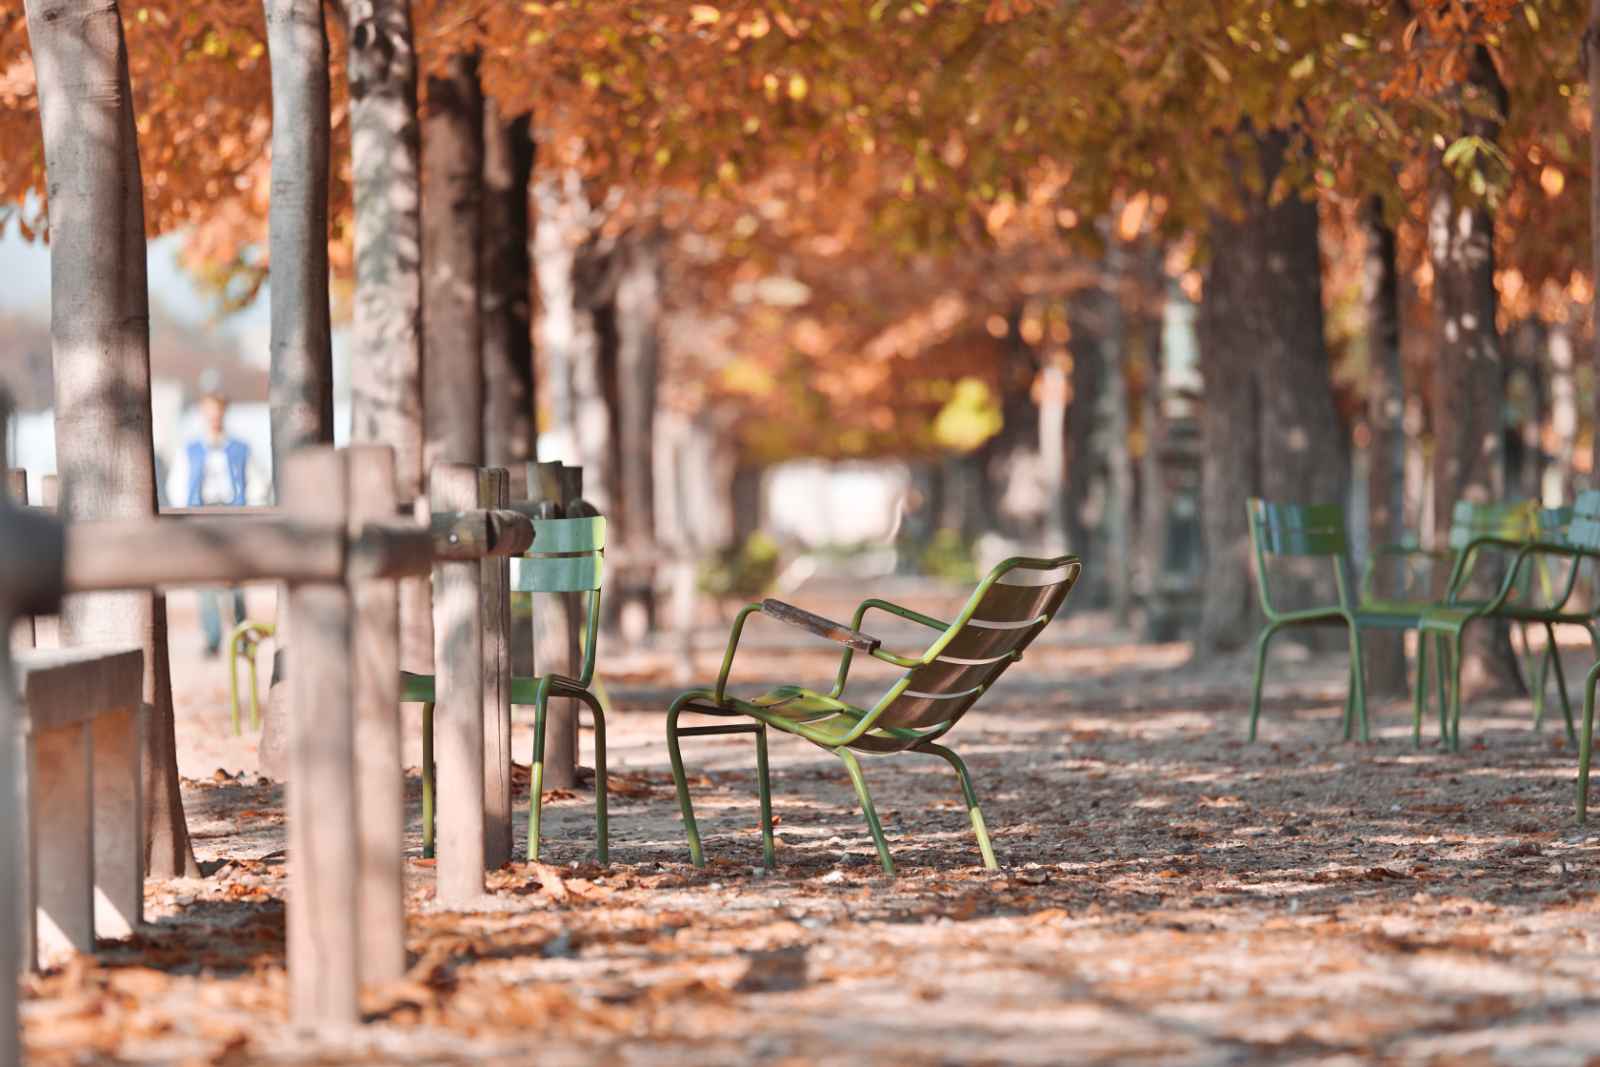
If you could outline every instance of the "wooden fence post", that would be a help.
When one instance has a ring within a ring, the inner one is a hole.
[[[360,909],[357,888],[359,845],[352,711],[351,596],[343,582],[295,582],[288,587],[288,610],[296,638],[288,671],[290,694],[289,778],[286,785],[288,816],[288,959],[291,1021],[299,1027],[336,1027],[359,1022]],[[349,484],[346,458],[328,446],[301,450],[285,458],[283,510],[292,517],[329,523],[343,531],[348,521]]]
[[[481,560],[481,590],[483,674],[485,861],[486,869],[497,869],[512,861],[513,848],[510,662],[509,557],[493,556]],[[491,468],[480,471],[480,506],[488,509],[505,508],[510,502],[510,477],[505,468]]]
[[[437,802],[437,900],[446,906],[471,904],[484,894],[484,660],[480,594],[481,560],[436,561],[433,572],[433,616],[436,699],[434,716]],[[429,497],[433,513],[469,511],[478,508],[479,470],[468,464],[440,463],[429,474]]]
[[[405,806],[399,690],[399,592],[395,580],[369,579],[352,582],[353,631],[351,639],[357,813],[360,839],[360,869],[358,874],[360,979],[367,986],[399,980],[405,972],[404,855]],[[350,491],[349,532],[354,539],[368,522],[393,522],[396,512],[396,465],[394,449],[385,445],[352,445],[347,452]]]
[[[539,674],[557,673],[575,675],[580,661],[569,659],[570,647],[567,598],[561,595],[534,595],[534,630],[538,638],[535,668]],[[545,789],[570,789],[576,785],[577,745],[577,705],[573,700],[557,699],[551,701],[547,714],[544,774]],[[540,506],[538,514],[541,518],[563,518],[564,463],[548,461],[528,464],[529,501]]]

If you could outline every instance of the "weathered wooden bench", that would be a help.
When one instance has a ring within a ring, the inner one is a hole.
[[[143,657],[140,649],[89,646],[44,650],[23,649],[15,652],[16,693],[21,702],[25,782],[20,790],[26,855],[24,885],[23,941],[20,964],[24,969],[71,952],[93,952],[96,937],[113,938],[129,936],[142,921],[143,863],[140,752]]]

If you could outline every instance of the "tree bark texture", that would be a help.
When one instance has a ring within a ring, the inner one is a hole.
[[[1367,494],[1368,498],[1369,553],[1382,545],[1397,543],[1405,536],[1405,393],[1400,343],[1400,294],[1395,231],[1384,217],[1381,200],[1373,197],[1362,209],[1367,242],[1364,272],[1369,379],[1366,413],[1370,433]],[[1366,642],[1368,683],[1373,694],[1405,694],[1408,685],[1403,634],[1374,631]],[[1378,558],[1375,572],[1376,594],[1395,599],[1404,594],[1398,572]]]
[[[57,461],[63,487],[60,510],[66,520],[154,516],[157,503],[151,417],[148,301],[142,183],[125,43],[118,4],[104,0],[28,0],[25,6],[36,76],[48,179],[51,246],[52,332]],[[169,679],[163,670],[165,630],[157,627],[153,597],[143,592],[71,596],[61,610],[62,641],[69,644],[104,642],[140,645],[144,652],[147,727],[143,743],[149,873],[157,877],[199,874],[189,843],[178,786]]]
[[[1590,206],[1592,271],[1591,278],[1600,281],[1600,177],[1600,126],[1600,0],[1590,0],[1590,15],[1584,41],[1589,90],[1590,114]],[[1600,486],[1600,433],[1595,433],[1591,466],[1591,485]],[[1592,331],[1590,361],[1600,381],[1600,328]],[[1596,284],[1592,298],[1594,321],[1600,322],[1600,284]],[[1600,390],[1595,390],[1595,425],[1600,426]]]
[[[1448,530],[1453,505],[1461,499],[1485,503],[1503,500],[1506,491],[1502,404],[1504,377],[1502,352],[1496,324],[1497,296],[1494,284],[1493,217],[1485,205],[1459,199],[1454,178],[1438,163],[1430,197],[1427,224],[1427,248],[1434,274],[1433,304],[1438,337],[1433,386],[1435,520],[1438,531]],[[1464,691],[1519,692],[1522,688],[1506,626],[1482,624],[1467,629],[1461,676]],[[1462,92],[1487,99],[1503,113],[1505,94],[1486,51],[1479,49]],[[1492,141],[1498,137],[1498,120],[1474,116],[1467,118],[1462,132]],[[1487,582],[1497,578],[1487,558],[1479,569]]]
[[[274,473],[282,470],[284,457],[299,447],[332,443],[332,364],[328,281],[328,199],[330,156],[329,65],[328,43],[320,0],[265,0],[273,105],[271,194],[269,213],[271,284],[270,398]]]
[[[535,458],[536,432],[535,385],[531,328],[531,286],[529,186],[535,155],[528,114],[505,119],[492,100],[484,101],[483,236],[480,285],[484,403],[484,449],[487,465],[519,470],[524,463]]]
[[[428,79],[428,113],[424,126],[422,160],[424,173],[422,211],[423,263],[423,405],[425,429],[424,472],[441,463],[483,464],[484,373],[481,346],[480,303],[480,255],[482,231],[484,110],[476,56],[459,54],[448,61],[445,74]]]
[[[1208,652],[1241,646],[1252,634],[1251,585],[1245,501],[1253,494],[1284,503],[1343,503],[1348,479],[1348,450],[1334,403],[1323,326],[1321,269],[1316,205],[1291,195],[1274,203],[1270,192],[1292,146],[1290,133],[1276,129],[1254,134],[1255,181],[1240,171],[1238,216],[1213,220],[1212,255],[1199,329],[1206,402],[1201,426],[1204,445],[1202,518],[1208,557],[1199,649]],[[1297,607],[1334,598],[1331,578],[1320,567],[1318,574],[1274,573],[1274,595],[1280,607]]]
[[[409,0],[345,0],[349,48],[356,280],[352,342],[352,441],[388,444],[396,449],[397,499],[404,505],[419,499],[423,489],[422,340],[422,298],[419,139],[416,86],[416,65]],[[402,668],[423,673],[432,672],[431,597],[427,578],[412,578],[401,583]]]

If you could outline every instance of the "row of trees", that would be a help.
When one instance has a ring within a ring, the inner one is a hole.
[[[1111,428],[1110,515],[1126,524],[1136,478],[1124,445],[1154,430],[1125,384],[1154,380],[1160,303],[1174,277],[1200,299],[1206,567],[1202,649],[1234,647],[1249,630],[1243,498],[1330,499],[1344,492],[1352,406],[1371,413],[1374,538],[1395,532],[1407,398],[1427,401],[1436,507],[1507,492],[1500,407],[1511,292],[1592,291],[1598,234],[1587,240],[1599,62],[1580,63],[1589,12],[1571,0],[1162,4],[1001,0],[477,3],[466,0],[150,0],[137,6],[35,0],[0,19],[0,199],[10,220],[53,241],[58,452],[74,516],[152,510],[143,233],[188,227],[191,258],[231,301],[247,300],[271,272],[274,450],[331,439],[330,312],[348,302],[353,325],[353,437],[396,446],[400,496],[416,497],[432,458],[514,463],[532,455],[536,407],[628,544],[641,549],[657,535],[653,418],[659,410],[708,426],[752,464],[792,454],[967,454],[992,469],[1037,425],[1040,396],[1064,378],[1074,406],[1051,453],[1070,541],[1080,542],[1091,405]],[[1340,405],[1325,319],[1331,238],[1357,232],[1369,257],[1362,403]],[[152,706],[166,699],[146,602],[81,610],[150,649]],[[407,661],[427,660],[425,586],[406,591]],[[151,759],[171,782],[169,714]],[[1427,359],[1401,359],[1419,330]]]

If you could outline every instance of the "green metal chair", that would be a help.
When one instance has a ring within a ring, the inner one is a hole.
[[[680,749],[680,737],[713,734],[754,733],[765,866],[775,866],[766,740],[768,726],[805,739],[839,757],[850,776],[885,874],[894,874],[892,859],[855,751],[889,754],[911,750],[941,757],[956,770],[985,867],[998,867],[966,765],[954,751],[935,742],[952,728],[1054,617],[1081,573],[1081,563],[1075,555],[1049,559],[1013,558],[1000,563],[981,581],[953,622],[946,622],[881,599],[862,600],[848,627],[773,599],[745,606],[735,619],[718,679],[713,688],[686,691],[671,704],[667,717],[668,750],[692,861],[698,867],[705,863]],[[726,693],[729,675],[746,619],[758,612],[844,645],[834,684],[828,694],[786,684],[748,701]],[[906,657],[882,649],[880,640],[860,631],[865,615],[874,608],[938,632],[921,654]],[[842,699],[849,670],[857,650],[907,671],[868,709]],[[685,711],[715,716],[749,718],[754,722],[680,728],[677,721]]]
[[[1590,773],[1593,750],[1596,692],[1600,677],[1600,661],[1597,661],[1586,676],[1582,727],[1579,739],[1579,772],[1577,794],[1577,819],[1580,824],[1586,823]],[[1571,524],[1567,530],[1566,544],[1582,559],[1600,559],[1600,491],[1590,490],[1578,495]],[[1591,623],[1590,632],[1600,648],[1600,638],[1595,638],[1595,631]],[[1575,562],[1574,571],[1579,568]]]
[[[241,735],[241,713],[238,672],[239,659],[244,659],[248,668],[250,722],[252,730],[259,730],[261,726],[257,662],[256,658],[261,643],[275,635],[275,625],[263,622],[244,620],[234,626],[227,639],[227,657],[229,665],[230,695],[230,716],[234,736]]]
[[[1426,605],[1419,602],[1352,599],[1348,588],[1349,554],[1344,510],[1337,505],[1276,504],[1253,497],[1247,504],[1256,586],[1266,623],[1257,639],[1248,738],[1253,742],[1257,736],[1267,655],[1272,637],[1286,627],[1318,625],[1344,625],[1350,633],[1350,668],[1344,718],[1344,737],[1350,739],[1358,721],[1361,741],[1370,741],[1360,637],[1362,629],[1416,630]],[[1268,562],[1269,557],[1324,559],[1331,565],[1338,602],[1282,611],[1273,600]]]
[[[511,588],[512,592],[587,594],[582,668],[577,679],[555,674],[511,678],[511,704],[535,706],[527,855],[531,863],[539,860],[546,717],[550,698],[573,698],[589,706],[594,720],[597,851],[600,864],[609,863],[605,719],[601,701],[593,690],[607,520],[599,515],[560,519],[534,519],[534,551],[511,561]],[[423,856],[434,856],[435,769],[433,751],[434,676],[402,672],[401,702],[423,702]]]
[[[1554,665],[1569,739],[1577,739],[1562,663],[1556,654],[1555,625],[1582,625],[1600,650],[1600,635],[1589,612],[1569,610],[1583,553],[1565,531],[1574,513],[1567,509],[1540,509],[1532,502],[1503,505],[1476,505],[1463,501],[1456,504],[1450,538],[1455,557],[1443,600],[1424,612],[1419,634],[1419,679],[1426,668],[1428,638],[1432,637],[1441,685],[1440,734],[1451,750],[1460,749],[1462,643],[1467,626],[1480,619],[1506,619],[1521,628],[1525,651],[1530,651],[1529,626],[1542,626],[1546,634],[1546,649],[1535,688],[1536,723],[1542,719],[1545,670]],[[1471,592],[1479,561],[1491,555],[1510,556],[1510,564],[1491,592]],[[1548,563],[1561,558],[1572,561],[1564,581],[1553,582]],[[1414,713],[1414,732],[1420,740],[1420,723],[1426,696],[1419,684]]]

